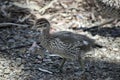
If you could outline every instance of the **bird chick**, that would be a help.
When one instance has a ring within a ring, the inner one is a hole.
[[[40,37],[41,45],[50,52],[58,55],[62,57],[63,59],[63,61],[61,65],[60,64],[60,68],[61,70],[67,58],[68,59],[73,60],[77,60],[81,66],[84,71],[84,63],[81,55],[91,50],[96,47],[102,47],[94,42],[96,41],[92,39],[91,39],[88,37],[84,35],[77,34],[70,32],[66,31],[62,31],[51,34],[50,33],[50,24],[48,20],[44,18],[41,18],[37,20],[36,23],[35,28],[36,28],[41,31]]]

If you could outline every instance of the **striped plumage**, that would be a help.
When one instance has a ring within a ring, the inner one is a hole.
[[[65,31],[57,32],[53,34],[51,34],[49,33],[50,29],[50,23],[48,22],[49,21],[43,18],[40,18],[42,19],[38,19],[36,22],[36,26],[35,27],[39,30],[41,30],[41,35],[40,39],[41,41],[41,45],[49,51],[49,52],[60,55],[63,59],[64,57],[64,60],[66,59],[79,60],[81,65],[84,66],[81,64],[83,64],[81,60],[81,54],[91,50],[94,46],[95,47],[99,45],[95,44],[94,40],[87,37],[83,35],[77,34],[70,32]],[[65,61],[63,61],[62,66],[60,67],[62,67]]]

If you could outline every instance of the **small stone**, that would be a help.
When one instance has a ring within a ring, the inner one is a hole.
[[[4,67],[8,67],[9,65],[9,63],[5,61],[4,64],[1,65]]]
[[[5,69],[4,72],[6,74],[10,73],[12,71],[9,69]]]
[[[8,42],[14,43],[16,41],[13,39],[9,39]]]
[[[22,60],[21,58],[16,58],[16,62],[19,66],[21,64]]]
[[[18,69],[14,72],[19,73],[21,72],[21,69]]]
[[[3,75],[3,70],[0,70],[0,76]]]
[[[43,58],[39,55],[36,57],[39,59]]]
[[[100,49],[103,51],[104,51],[108,50],[105,48]]]
[[[119,51],[119,49],[117,48],[113,48],[114,51]]]

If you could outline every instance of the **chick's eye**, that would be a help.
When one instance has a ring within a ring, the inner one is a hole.
[[[44,23],[44,27],[48,26],[47,22],[45,25]]]

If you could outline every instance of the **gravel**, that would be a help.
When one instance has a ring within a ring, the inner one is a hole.
[[[4,28],[0,28],[0,76],[0,80],[120,80],[120,38],[119,31],[120,33],[120,28],[118,25],[117,27],[111,23],[111,25],[107,26],[107,25],[101,28],[87,31],[85,32],[81,30],[75,31],[75,32],[84,34],[96,40],[96,42],[104,46],[103,48],[98,49],[98,48],[90,52],[85,54],[85,61],[84,59],[86,69],[84,75],[81,69],[79,68],[79,64],[75,61],[70,61],[68,60],[65,64],[62,72],[59,72],[57,68],[60,64],[62,60],[62,58],[53,56],[48,56],[49,52],[44,52],[45,56],[43,60],[41,56],[41,52],[34,52],[30,53],[29,50],[34,42],[40,42],[39,39],[39,34],[41,33],[35,30],[31,29],[33,23],[30,23],[30,21],[34,20],[33,16],[27,19],[23,22],[19,22],[18,17],[19,16],[20,18],[23,16],[28,15],[29,12],[24,13],[24,10],[20,12],[14,11],[15,8],[10,8],[13,9],[12,11],[7,7],[6,6],[6,10],[7,12],[7,8],[12,15],[14,14],[18,15],[18,16],[12,16],[7,20],[6,17],[1,14],[3,14],[0,10],[0,17],[4,19],[2,20],[0,19],[1,23],[5,21],[10,20],[10,22],[14,21],[16,23],[24,24],[28,24],[31,26],[26,28],[21,27],[11,26]],[[51,24],[54,25],[60,23],[60,27],[66,23],[66,25],[73,21],[75,21],[73,14],[78,14],[85,17],[85,21],[88,23],[93,21],[89,21],[88,17],[90,18],[90,14],[87,14],[88,12],[85,14],[80,13],[81,11],[72,12],[71,10],[64,10],[70,14],[66,16],[72,17],[68,19],[68,17],[59,15],[55,16],[53,23],[51,20]],[[48,9],[49,12],[46,12],[46,14],[53,13],[52,10],[51,13]],[[0,6],[1,6],[8,3],[3,3],[5,4],[0,4]],[[81,4],[80,3],[80,2],[75,3],[78,5],[77,3]],[[61,23],[60,20],[64,20]],[[63,13],[66,14],[62,11],[61,14]],[[11,17],[12,17],[12,20],[11,21]],[[86,24],[83,25],[86,26]],[[56,25],[55,28],[57,28]],[[22,46],[22,47],[19,46],[23,45]],[[84,16],[85,15],[86,15],[88,16]],[[74,30],[69,30],[72,31]],[[23,46],[26,45],[28,46]]]

